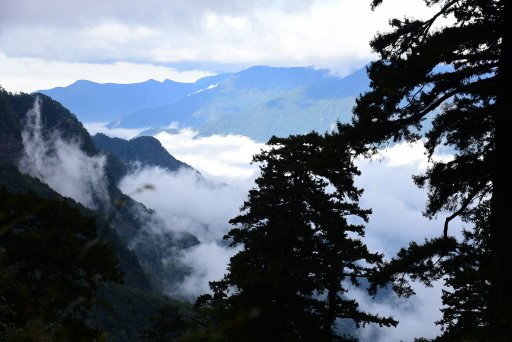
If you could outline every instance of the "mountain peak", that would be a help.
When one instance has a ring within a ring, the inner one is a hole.
[[[236,73],[214,75],[202,78],[193,83],[181,83],[170,80],[159,82],[152,80],[137,84],[110,84],[96,85],[83,89],[76,87],[56,88],[45,93],[61,101],[84,122],[111,122],[108,127],[157,129],[164,129],[172,123],[178,123],[180,128],[187,127],[191,128],[202,134],[240,134],[248,136],[259,141],[265,141],[272,135],[282,136],[305,133],[314,130],[321,132],[329,130],[336,121],[349,121],[355,97],[368,89],[369,81],[364,68],[342,78],[332,75],[328,70],[311,67],[280,67],[256,65]]]
[[[157,166],[172,171],[176,171],[182,168],[192,169],[189,165],[178,160],[171,155],[167,151],[157,139],[151,136],[143,136],[134,138],[130,140],[126,140],[119,138],[113,138],[101,133],[97,133],[92,139],[96,147],[100,150],[111,154],[117,157],[129,165],[139,163],[143,166]]]

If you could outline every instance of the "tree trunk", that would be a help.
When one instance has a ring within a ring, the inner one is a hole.
[[[512,89],[511,83],[512,77],[510,66],[512,62],[511,43],[507,28],[507,20],[512,17],[509,0],[502,0],[503,7],[501,32],[502,36],[501,53],[498,72],[498,87],[496,105],[495,153],[493,171],[493,193],[491,201],[491,216],[490,220],[493,245],[492,274],[492,300],[490,304],[491,324],[492,331],[496,333],[496,340],[501,341],[509,340],[512,335],[512,217],[511,213],[512,183],[512,171],[505,166],[512,156],[512,97],[509,93]]]

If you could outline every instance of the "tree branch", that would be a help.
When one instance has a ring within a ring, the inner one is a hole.
[[[483,189],[483,186],[478,186],[473,190],[463,202],[460,208],[451,215],[446,218],[444,224],[443,235],[445,239],[448,238],[448,228],[450,221],[459,216],[463,213],[472,202],[477,194]]]

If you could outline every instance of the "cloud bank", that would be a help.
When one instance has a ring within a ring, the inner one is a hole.
[[[189,131],[182,131],[177,135],[161,134],[157,136],[171,153],[194,167],[205,168],[203,174],[208,178],[208,165],[221,165],[212,180],[206,181],[189,172],[168,173],[160,169],[144,169],[124,179],[121,186],[124,191],[128,192],[148,182],[156,185],[156,191],[140,193],[134,198],[155,210],[167,223],[163,229],[169,229],[174,232],[190,232],[199,237],[200,245],[183,251],[179,260],[193,271],[174,290],[173,294],[179,293],[190,300],[208,291],[208,281],[220,279],[225,272],[229,258],[237,251],[227,247],[221,238],[230,228],[228,220],[238,215],[238,211],[258,172],[257,165],[248,165],[255,143],[246,138],[229,136],[199,137]],[[367,226],[365,240],[371,250],[384,253],[387,258],[394,256],[398,249],[413,241],[421,242],[426,237],[438,236],[442,231],[442,222],[435,220],[429,221],[421,215],[426,199],[426,193],[414,185],[410,175],[422,173],[428,164],[422,145],[420,141],[415,144],[398,144],[384,151],[372,160],[358,160],[362,175],[356,179],[357,185],[366,189],[360,201],[363,208],[373,208],[373,213]],[[388,295],[376,302],[370,299],[362,290],[354,289],[353,295],[360,303],[363,310],[394,316],[401,324],[395,329],[369,326],[358,331],[362,341],[409,341],[416,337],[435,337],[441,330],[434,323],[441,317],[440,308],[441,283],[437,283],[433,288],[426,288],[421,284],[414,284],[417,295],[409,299],[400,299],[393,295]],[[233,163],[247,172],[232,172]],[[222,154],[229,148],[238,153]],[[436,158],[447,159],[450,155],[441,155]],[[460,221],[453,226],[461,226]]]
[[[125,193],[134,193],[133,197],[138,201],[157,211],[160,216],[170,223],[168,225],[176,234],[185,232],[195,234],[201,242],[219,241],[230,228],[227,221],[236,215],[246,196],[246,191],[250,183],[249,179],[242,182],[227,184],[214,183],[206,180],[193,171],[185,169],[175,172],[170,172],[158,167],[148,167],[139,170],[123,179],[118,186]],[[155,188],[151,191],[136,192],[144,184],[152,184]]]
[[[102,156],[89,156],[80,149],[78,142],[65,141],[57,130],[50,133],[48,137],[44,136],[41,115],[41,99],[37,97],[32,108],[27,112],[25,126],[22,132],[22,138],[24,149],[24,153],[18,165],[21,172],[26,173],[37,178],[46,183],[53,189],[62,195],[73,199],[90,208],[96,208],[98,202],[108,206],[109,198],[106,187],[107,183],[104,170],[106,159]]]
[[[394,256],[400,247],[404,247],[411,241],[420,242],[429,237],[439,236],[442,232],[443,220],[428,220],[422,215],[427,199],[427,193],[415,185],[412,179],[412,175],[422,174],[426,169],[429,163],[422,142],[420,141],[412,144],[402,143],[382,151],[372,159],[360,159],[357,164],[363,174],[356,178],[356,185],[364,189],[360,202],[362,208],[372,208],[372,215],[366,229],[366,242],[370,249],[384,253],[388,257]],[[434,160],[448,160],[451,155],[435,155]],[[454,221],[453,226],[461,226],[459,221]],[[455,229],[453,231],[458,237],[460,233]]]
[[[200,78],[212,75],[212,72],[191,69],[186,71],[180,71],[171,67],[138,62],[124,62],[120,61],[103,63],[93,62],[81,62],[44,59],[39,57],[10,57],[3,53],[0,46],[0,85],[9,91],[16,92],[29,92],[61,86],[67,86],[78,80],[85,79],[100,83],[134,83],[153,79],[159,81],[170,79],[181,82],[193,82]],[[0,32],[0,42],[2,36]]]
[[[129,140],[136,137],[146,129],[144,128],[140,129],[136,129],[116,128],[110,129],[105,126],[109,123],[82,123],[90,135],[92,136],[98,133],[102,133],[112,137],[123,138],[121,139]]]
[[[69,78],[83,78],[101,82],[108,74],[108,81],[113,82],[129,78],[138,80],[170,78],[178,72],[168,68],[195,69],[217,72],[238,70],[253,65],[296,66],[313,66],[331,69],[335,74],[345,75],[363,66],[374,57],[368,43],[378,31],[387,30],[389,18],[405,16],[424,17],[430,12],[421,0],[387,0],[372,13],[369,1],[336,0],[276,1],[267,0],[257,1],[209,1],[205,0],[181,1],[150,0],[143,2],[132,0],[88,1],[87,5],[77,0],[54,0],[42,2],[36,0],[0,1],[0,57],[0,78],[7,89],[30,91],[29,77],[40,81],[38,88],[47,88],[61,82],[69,83]]]
[[[431,288],[424,287],[421,283],[412,285],[417,294],[409,298],[399,298],[393,294],[383,300],[373,300],[364,292],[356,288],[350,288],[351,297],[357,301],[363,310],[385,316],[391,316],[400,322],[396,328],[379,327],[378,325],[368,325],[365,327],[357,330],[358,338],[362,341],[389,342],[402,341],[412,342],[416,338],[433,338],[439,335],[440,329],[434,322],[442,318],[442,314],[439,309],[442,305],[441,296],[442,283],[438,282]]]
[[[182,282],[169,289],[170,294],[193,301],[198,295],[209,291],[208,281],[219,279],[224,275],[230,257],[236,253],[237,249],[228,247],[222,240],[223,236],[230,230],[229,220],[237,215],[239,208],[245,199],[248,190],[252,183],[252,179],[247,179],[229,184],[222,184],[206,180],[193,171],[184,169],[177,172],[170,172],[157,167],[148,167],[139,170],[123,179],[119,185],[121,190],[126,193],[134,193],[133,198],[154,210],[160,218],[157,224],[149,224],[148,227],[156,236],[171,232],[178,235],[185,233],[190,233],[196,236],[200,244],[184,250],[178,256],[178,261],[187,267],[191,271]],[[154,185],[154,190],[137,192],[145,183]]]
[[[199,136],[197,132],[187,128],[179,131],[179,134],[171,134],[164,132],[160,133],[155,136],[169,152],[178,159],[183,161],[191,165],[202,173],[219,181],[226,182],[254,178],[259,170],[257,165],[250,165],[253,155],[258,153],[265,145],[257,142],[247,137],[239,135],[214,135],[205,137]]]

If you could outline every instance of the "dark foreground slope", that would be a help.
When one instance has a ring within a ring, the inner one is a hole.
[[[153,240],[144,223],[154,220],[152,212],[119,191],[110,175],[107,187],[112,204],[104,206],[95,211],[88,209],[69,198],[64,198],[38,179],[22,174],[18,171],[17,164],[23,152],[21,132],[26,120],[26,113],[34,104],[35,96],[24,94],[14,95],[0,89],[0,187],[7,197],[15,199],[28,193],[32,193],[36,201],[43,206],[48,201],[58,201],[63,206],[74,212],[77,219],[82,218],[94,222],[98,240],[91,241],[91,246],[95,246],[96,241],[107,244],[114,251],[122,277],[119,284],[101,282],[97,289],[99,295],[87,318],[88,325],[106,331],[111,341],[134,341],[150,324],[150,317],[156,315],[158,309],[163,306],[179,306],[181,310],[187,306],[172,300],[162,294],[162,289],[172,281],[177,281],[186,274],[186,270],[178,264],[164,264],[162,260],[178,250],[196,244],[197,240],[192,236],[177,238],[171,234],[164,234]],[[43,129],[42,135],[50,137],[57,131],[63,140],[75,142],[84,153],[90,156],[97,156],[98,152],[87,132],[76,118],[60,104],[45,96],[40,94]],[[31,263],[34,256],[26,255],[26,262]],[[2,251],[6,248],[3,238],[0,242]],[[117,166],[121,168],[126,167],[117,159]],[[36,218],[34,224],[38,224],[41,220]],[[143,239],[143,244],[133,243]],[[106,169],[112,168],[110,161]],[[60,298],[57,291],[54,297]],[[84,250],[91,248],[86,244]],[[2,280],[0,286],[6,285]],[[71,264],[74,259],[68,258]],[[113,174],[107,170],[107,175]],[[82,297],[77,292],[77,298]]]

